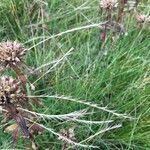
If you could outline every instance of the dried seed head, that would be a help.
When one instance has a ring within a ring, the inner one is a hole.
[[[17,101],[17,97],[20,92],[21,92],[21,89],[19,87],[20,82],[19,81],[14,79],[11,77],[1,77],[0,80],[0,105],[4,105],[8,103],[15,103]]]
[[[4,42],[0,43],[0,65],[4,67],[10,67],[12,65],[16,65],[20,63],[23,58],[23,57],[25,54],[26,50],[21,43],[19,43],[15,41],[14,42],[12,41],[6,41],[8,42]]]
[[[33,134],[40,134],[45,130],[37,124],[30,124],[29,129],[30,129],[30,133]]]
[[[68,129],[60,129],[60,135],[61,135],[58,139],[63,141],[66,142],[64,138],[63,137],[70,139],[71,141],[75,141],[76,140],[75,135],[75,127],[72,127]]]
[[[100,5],[103,9],[112,9],[116,7],[117,7],[118,3],[117,0],[101,0]]]
[[[137,22],[140,23],[145,23],[150,22],[150,17],[146,15],[142,14],[136,14],[135,17]]]

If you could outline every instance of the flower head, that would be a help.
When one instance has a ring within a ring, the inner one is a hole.
[[[100,5],[102,8],[107,9],[113,9],[115,6],[116,8],[118,4],[117,0],[101,0]]]
[[[136,16],[135,17],[137,22],[139,23],[150,22],[150,17],[146,15],[142,14],[136,14]]]
[[[14,79],[11,77],[1,77],[0,80],[0,105],[2,105],[2,106],[7,104],[10,103],[15,103],[17,101],[17,97],[18,95],[21,91],[21,89],[19,87],[20,82],[18,80]]]
[[[20,63],[23,58],[23,57],[25,54],[26,50],[21,43],[19,43],[15,41],[14,42],[12,41],[6,41],[8,42],[4,42],[0,43],[0,65],[4,67],[10,67],[12,65],[16,65]]]

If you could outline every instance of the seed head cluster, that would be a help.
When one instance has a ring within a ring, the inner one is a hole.
[[[101,0],[100,5],[103,9],[113,9],[115,6],[116,8],[118,4],[117,0]]]
[[[146,15],[142,14],[136,14],[135,18],[136,16],[136,21],[139,23],[145,23],[150,22],[150,17]]]
[[[20,83],[18,80],[14,79],[11,77],[4,76],[6,77],[1,77],[0,80],[0,105],[4,106],[10,103],[14,103],[13,104],[17,102],[18,100],[18,95],[21,94]]]
[[[6,41],[8,42],[4,42],[0,43],[0,65],[3,67],[11,67],[11,65],[15,65],[15,66],[19,64],[22,60],[24,55],[25,55],[26,50],[22,44],[15,41]]]

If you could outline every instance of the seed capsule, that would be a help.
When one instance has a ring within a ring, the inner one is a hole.
[[[20,64],[23,59],[24,54],[25,56],[26,50],[21,43],[19,43],[15,41],[6,41],[8,42],[4,42],[0,43],[0,64],[3,68],[6,67],[11,67],[11,65],[16,65]]]
[[[14,103],[18,100],[17,96],[18,98],[18,94],[21,94],[21,90],[19,86],[20,82],[19,81],[14,79],[11,77],[10,77],[4,76],[6,77],[1,77],[0,80],[0,105],[2,105],[2,106],[8,103]]]
[[[115,6],[116,8],[118,4],[117,0],[101,0],[100,5],[103,9],[113,9]]]

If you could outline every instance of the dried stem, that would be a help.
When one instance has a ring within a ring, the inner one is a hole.
[[[28,138],[30,137],[29,134],[28,128],[27,128],[25,119],[23,117],[19,111],[17,110],[13,104],[7,104],[5,107],[5,108],[13,119],[14,119],[21,129],[25,137]]]
[[[19,79],[22,83],[23,89],[24,87],[24,93],[26,90],[26,82],[27,80],[25,76],[21,71],[18,66],[11,64],[12,69],[14,70],[17,75]]]
[[[125,4],[127,3],[127,0],[120,0],[119,7],[118,15],[117,22],[120,23],[123,21],[124,11]]]

